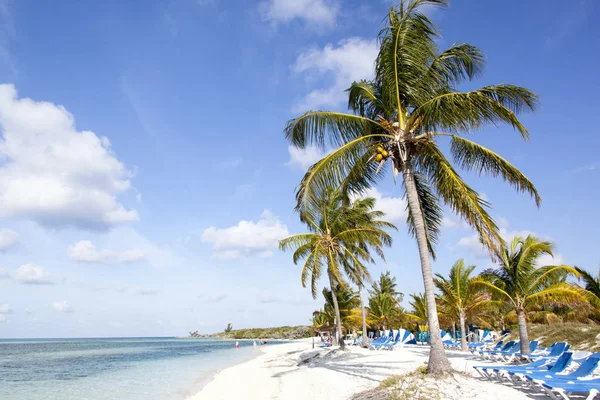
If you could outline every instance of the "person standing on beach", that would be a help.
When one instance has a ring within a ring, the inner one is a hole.
[[[236,350],[239,349],[239,343],[236,339],[235,346]]]

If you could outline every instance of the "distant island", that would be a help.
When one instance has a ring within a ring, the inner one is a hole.
[[[202,334],[197,331],[189,332],[188,337],[193,338],[210,338],[233,339],[256,339],[260,338],[275,339],[297,339],[310,337],[311,335],[309,326],[284,326],[280,327],[244,329],[235,330],[231,329],[227,329],[223,332],[210,334]],[[229,325],[228,328],[232,328]]]

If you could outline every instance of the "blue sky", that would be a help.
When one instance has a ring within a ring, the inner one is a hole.
[[[344,89],[355,79],[369,78],[376,52],[375,38],[391,2],[338,0],[265,0],[258,2],[210,0],[182,0],[135,2],[40,2],[0,0],[0,275],[0,337],[146,336],[186,334],[189,330],[220,331],[229,321],[236,327],[270,326],[308,323],[311,311],[322,305],[300,286],[300,268],[275,248],[278,238],[304,230],[293,211],[295,188],[307,166],[321,154],[315,148],[302,152],[290,150],[281,133],[287,120],[310,108],[344,110]],[[600,213],[597,203],[600,162],[597,128],[600,124],[597,96],[600,80],[594,72],[600,59],[599,5],[592,0],[548,0],[481,2],[455,0],[449,9],[427,11],[443,31],[440,47],[466,41],[483,49],[489,62],[485,75],[463,89],[494,83],[511,83],[526,86],[540,95],[542,106],[538,113],[522,116],[532,138],[527,144],[506,127],[486,127],[475,138],[509,159],[531,178],[544,198],[541,208],[500,181],[463,174],[493,205],[492,211],[506,237],[531,232],[557,243],[555,261],[596,270],[599,260]],[[403,198],[391,178],[371,193],[400,229],[387,255],[388,263],[373,266],[373,275],[390,268],[405,294],[423,290],[416,248],[406,232]],[[448,213],[434,269],[443,274],[461,257],[483,269],[491,263],[479,250],[473,232]]]

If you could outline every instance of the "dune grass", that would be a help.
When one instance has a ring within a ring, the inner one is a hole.
[[[529,336],[530,340],[539,340],[542,347],[547,347],[558,341],[566,341],[571,345],[573,350],[600,351],[600,325],[595,325],[568,323],[556,323],[547,325],[535,324],[530,324],[528,327]],[[518,340],[518,331],[514,330],[508,338],[508,340]]]

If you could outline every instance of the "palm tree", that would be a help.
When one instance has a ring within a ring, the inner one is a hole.
[[[388,292],[383,292],[370,297],[369,300],[369,320],[379,329],[385,330],[395,322],[402,312],[397,303],[395,298],[393,298]]]
[[[398,304],[402,302],[403,297],[403,293],[397,291],[396,277],[392,276],[390,271],[385,271],[387,272],[381,274],[379,280],[374,282],[372,286],[372,290],[370,292],[371,296],[376,296],[380,294],[386,293],[390,295]]]
[[[466,318],[468,314],[481,307],[487,304],[491,301],[489,295],[473,284],[474,278],[470,276],[476,265],[465,266],[464,260],[460,258],[451,268],[448,279],[437,273],[434,282],[436,286],[441,293],[439,297],[440,304],[448,310],[450,314],[459,319],[461,334],[461,348],[463,352],[468,350],[466,338]]]
[[[586,297],[590,304],[593,308],[593,316],[596,320],[600,319],[599,315],[600,313],[600,272],[595,276],[583,269],[579,267],[574,267],[580,275],[580,279],[584,281],[585,285],[584,288]]]
[[[335,315],[335,304],[333,295],[334,291],[339,309],[340,317],[340,326],[349,331],[351,327],[348,324],[348,320],[352,315],[353,311],[359,304],[357,293],[352,290],[346,285],[342,285],[338,283],[335,286],[334,290],[330,290],[326,288],[323,289],[322,294],[325,299],[324,312],[325,315]]]
[[[295,146],[301,148],[314,145],[324,149],[330,145],[338,148],[312,166],[304,176],[297,192],[297,207],[304,219],[313,219],[318,212],[318,200],[330,187],[341,187],[350,192],[360,192],[380,181],[386,169],[390,169],[395,179],[400,173],[407,199],[409,231],[416,237],[418,247],[428,309],[431,344],[428,372],[443,373],[450,370],[450,364],[444,352],[437,315],[431,262],[443,215],[440,199],[475,229],[485,245],[493,249],[501,243],[498,227],[487,211],[489,204],[464,182],[439,147],[439,140],[449,138],[450,153],[457,164],[465,170],[501,177],[519,190],[531,194],[539,206],[541,200],[535,188],[525,175],[497,153],[457,134],[476,130],[485,124],[508,123],[527,140],[528,132],[516,116],[520,111],[536,109],[537,95],[524,88],[507,84],[486,86],[469,92],[456,91],[456,85],[479,75],[483,71],[484,58],[479,49],[468,44],[456,44],[441,53],[437,47],[438,30],[421,11],[423,5],[446,6],[447,0],[411,0],[391,9],[387,17],[387,25],[379,34],[380,49],[375,64],[375,80],[354,82],[349,90],[349,107],[353,113],[311,111],[289,121],[285,129],[286,138]]]
[[[354,201],[348,211],[353,215],[351,219],[357,222],[356,227],[379,228],[386,228],[397,229],[394,225],[381,220],[385,215],[382,211],[374,210],[375,204],[375,199],[371,198],[363,198]],[[367,348],[367,315],[363,297],[364,283],[370,280],[370,275],[366,267],[360,263],[354,268],[346,268],[353,275],[352,280],[357,283],[359,296],[362,322],[362,346]],[[383,250],[380,246],[370,245],[365,242],[362,246],[367,255],[371,246],[385,262]],[[395,278],[391,281],[392,289],[395,289]],[[389,285],[387,281],[383,285]],[[391,244],[391,236],[390,238],[390,246]]]
[[[345,347],[342,339],[340,310],[335,292],[337,283],[345,288],[343,274],[360,285],[368,271],[364,263],[374,261],[369,252],[369,248],[373,248],[382,257],[382,247],[391,245],[393,238],[382,229],[394,226],[384,221],[367,219],[363,213],[344,205],[345,198],[339,190],[325,193],[319,204],[320,212],[317,218],[303,219],[311,232],[292,236],[281,240],[279,244],[281,251],[294,250],[293,259],[294,263],[304,260],[301,276],[301,283],[305,288],[310,275],[312,296],[316,298],[317,283],[323,272],[324,264],[333,295],[332,300],[336,317],[336,339],[342,349]],[[374,204],[374,198],[364,200]],[[369,216],[381,215],[375,212]]]
[[[487,290],[497,295],[510,304],[516,313],[519,330],[521,354],[529,354],[529,342],[526,319],[530,307],[549,301],[557,302],[577,300],[581,298],[581,293],[578,289],[567,283],[561,278],[568,275],[579,276],[578,271],[572,267],[564,265],[537,267],[537,263],[541,256],[546,255],[552,256],[553,244],[547,241],[542,241],[530,235],[525,239],[515,236],[509,247],[504,246],[495,252],[495,257],[498,261],[499,267],[495,269],[491,268],[484,271],[478,279],[474,280],[474,285]]]

